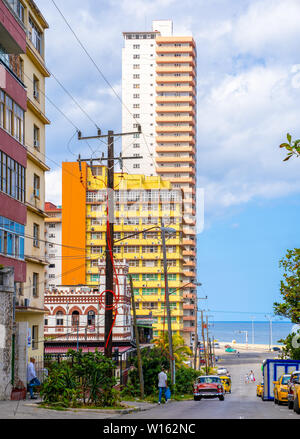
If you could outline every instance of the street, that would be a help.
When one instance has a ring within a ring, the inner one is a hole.
[[[231,354],[223,356],[220,365],[227,367],[231,375],[232,381],[232,394],[226,394],[224,402],[217,399],[203,399],[200,401],[188,401],[172,402],[165,405],[158,406],[145,412],[118,416],[119,419],[224,419],[290,419],[292,418],[299,419],[299,416],[293,410],[289,410],[286,405],[275,405],[273,401],[262,401],[262,399],[256,396],[256,384],[261,378],[261,362],[266,358],[274,358],[275,354],[242,352],[239,358]],[[256,378],[255,383],[245,383],[244,376],[252,370]]]

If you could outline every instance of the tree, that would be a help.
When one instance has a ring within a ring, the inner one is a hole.
[[[293,155],[297,157],[299,157],[300,155],[300,139],[298,139],[294,141],[293,142],[291,136],[288,132],[287,135],[287,139],[288,143],[284,142],[278,147],[283,148],[284,148],[288,151],[287,155],[283,161],[286,161],[290,159]]]
[[[284,280],[281,280],[280,288],[280,292],[283,299],[281,303],[275,301],[273,305],[275,314],[288,318],[294,323],[300,323],[300,249],[296,248],[292,250],[288,250],[284,259],[279,262],[279,266],[284,269],[284,275],[283,273]]]
[[[183,365],[185,360],[186,360],[193,354],[190,348],[184,344],[184,339],[177,334],[172,335],[173,349],[173,354],[175,359],[175,363],[176,367]],[[169,345],[168,334],[165,330],[158,338],[153,340],[153,342],[166,356],[168,359],[169,353]]]

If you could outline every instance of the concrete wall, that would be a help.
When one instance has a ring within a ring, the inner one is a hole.
[[[14,270],[11,268],[5,268],[0,270],[0,400],[9,399],[11,390],[11,370],[12,348],[13,324],[13,304],[14,282]]]

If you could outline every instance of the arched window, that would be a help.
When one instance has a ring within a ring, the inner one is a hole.
[[[92,310],[88,312],[87,317],[87,322],[88,326],[95,326],[95,312]]]
[[[76,326],[76,328],[79,324],[79,312],[77,311],[73,311],[72,314],[72,326]]]
[[[56,325],[59,326],[63,326],[63,313],[62,311],[58,311],[56,314]]]

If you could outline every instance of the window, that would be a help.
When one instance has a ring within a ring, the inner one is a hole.
[[[34,223],[33,226],[33,246],[38,248],[39,246],[39,225]]]
[[[33,297],[38,297],[39,295],[39,274],[37,273],[33,273],[32,282],[32,289]]]
[[[77,327],[79,324],[79,312],[77,311],[73,311],[72,316],[72,326],[73,326]]]
[[[95,312],[91,310],[91,311],[88,312],[87,317],[87,322],[88,326],[95,326]]]
[[[133,104],[133,108],[140,108],[140,104],[136,103],[137,104]]]
[[[140,164],[133,164],[133,168],[140,168]]]
[[[63,321],[63,313],[62,311],[58,311],[56,314],[56,325],[59,326],[63,326],[64,322]]]
[[[40,177],[35,174],[34,175],[34,180],[33,184],[34,188],[34,195],[36,198],[40,198]]]
[[[38,327],[37,325],[33,325],[32,328],[32,349],[38,349]]]
[[[42,34],[35,23],[31,17],[29,17],[29,30],[28,32],[29,38],[32,43],[39,53],[42,54]]]
[[[13,135],[13,102],[11,98],[6,95],[5,105],[6,107],[6,112],[5,127],[8,132],[12,135]]]
[[[39,82],[38,78],[34,75],[33,76],[33,96],[38,102],[39,100]]]
[[[136,143],[134,143],[133,146],[133,148],[140,148],[140,144]]]
[[[133,88],[138,89],[140,88],[140,84],[133,84]]]
[[[134,44],[133,47],[133,49],[140,49],[140,45],[138,44]]]
[[[133,98],[135,99],[140,98],[140,95],[138,94],[133,94]]]
[[[140,55],[138,54],[134,54],[133,57],[133,59],[140,59]]]
[[[38,151],[40,147],[40,132],[39,127],[38,127],[35,125],[33,125],[33,145]]]
[[[134,64],[133,67],[133,69],[140,69],[140,65],[138,64]]]

